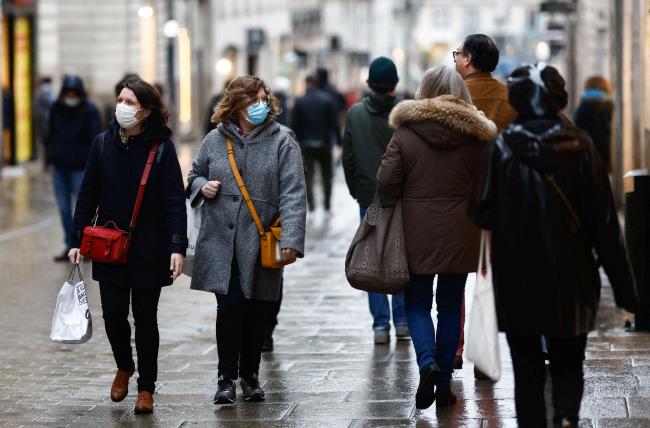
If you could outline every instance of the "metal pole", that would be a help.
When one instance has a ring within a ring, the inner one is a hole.
[[[405,9],[405,16],[406,28],[404,28],[405,33],[404,42],[404,60],[405,68],[404,72],[405,92],[410,96],[411,81],[410,72],[411,50],[412,39],[411,34],[413,30],[413,0],[406,0],[404,5]]]
[[[172,38],[167,38],[167,52],[166,56],[167,66],[167,76],[169,100],[172,106],[176,106],[175,74],[174,69],[174,44],[176,39]],[[174,16],[173,9],[173,0],[167,0],[166,3],[168,21],[172,21]]]
[[[615,104],[614,114],[615,130],[615,167],[613,176],[614,188],[614,195],[617,203],[620,207],[624,201],[623,178],[623,147],[624,101],[623,97],[624,83],[623,77],[624,61],[623,49],[624,45],[623,40],[624,36],[623,29],[624,20],[623,7],[623,2],[616,0],[612,0],[614,13],[614,48]]]

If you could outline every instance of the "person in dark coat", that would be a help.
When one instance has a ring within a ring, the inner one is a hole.
[[[602,76],[595,76],[588,78],[585,84],[585,91],[582,96],[573,118],[576,126],[586,131],[589,135],[601,156],[604,164],[609,173],[611,170],[611,138],[612,116],[614,108],[613,103],[609,97],[610,91],[608,82]]]
[[[583,372],[587,334],[594,329],[601,290],[599,266],[603,267],[611,283],[616,306],[635,312],[638,300],[619,226],[617,212],[605,167],[588,135],[576,127],[561,120],[558,113],[567,105],[567,97],[563,79],[553,67],[540,64],[523,66],[514,71],[508,81],[510,103],[517,112],[517,119],[488,147],[482,183],[477,190],[478,203],[472,209],[478,226],[491,231],[493,281],[499,330],[505,332],[509,344],[515,379],[515,399],[518,424],[522,427],[546,427],[544,389],[545,367],[540,338],[544,334],[549,344],[550,368],[553,389],[554,427],[577,427],[584,385]]]
[[[356,199],[359,205],[361,220],[372,202],[377,189],[377,174],[382,158],[393,134],[393,130],[388,123],[388,116],[396,102],[395,89],[399,79],[396,67],[392,60],[385,57],[379,57],[371,62],[369,69],[368,85],[371,91],[362,101],[354,105],[348,110],[343,137],[343,166],[347,185],[351,195]],[[387,294],[372,293],[368,293],[370,313],[373,317],[374,343],[379,344],[389,343],[391,308]],[[392,295],[392,314],[397,340],[406,340],[410,338],[404,307],[404,294]]]
[[[72,208],[73,201],[77,198],[83,177],[85,167],[93,140],[100,131],[100,118],[99,111],[95,104],[88,99],[82,79],[74,75],[69,75],[64,78],[58,99],[52,106],[49,115],[49,137],[47,149],[48,163],[53,165],[53,182],[55,194],[64,231],[65,249],[63,253],[55,257],[55,261],[67,261],[68,251],[73,247],[72,230],[73,215]]]
[[[128,394],[128,383],[135,370],[131,346],[131,329],[128,319],[130,300],[135,324],[135,341],[138,363],[138,396],[135,407],[136,413],[152,413],[156,378],[159,337],[157,322],[157,309],[162,287],[170,285],[181,274],[187,245],[187,225],[184,190],[180,166],[159,94],[152,86],[138,78],[131,78],[126,81],[117,99],[116,120],[93,142],[75,212],[73,231],[73,249],[69,252],[70,263],[78,263],[80,258],[80,243],[84,228],[94,223],[103,225],[110,221],[123,230],[128,230],[145,165],[150,152],[155,143],[159,144],[144,193],[136,227],[131,231],[132,241],[126,264],[109,264],[93,262],[93,279],[99,282],[103,316],[108,337],[118,369],[111,390],[111,400],[121,402]]]
[[[313,211],[315,207],[313,192],[313,181],[315,165],[319,164],[324,190],[324,207],[329,213],[332,187],[333,165],[331,142],[333,138],[337,146],[341,147],[342,144],[337,115],[337,107],[335,103],[327,93],[318,88],[318,79],[311,75],[306,78],[307,91],[304,96],[297,99],[292,112],[291,127],[294,131],[303,150],[306,166],[307,194],[309,210]]]
[[[405,243],[411,283],[405,292],[406,315],[420,371],[420,380],[416,395],[416,408],[424,410],[436,402],[438,406],[448,406],[457,400],[450,387],[453,361],[460,336],[461,309],[468,272],[475,272],[478,263],[479,231],[467,214],[473,184],[478,179],[480,170],[480,156],[485,144],[496,136],[497,126],[472,104],[468,90],[460,75],[448,66],[436,66],[427,71],[422,79],[414,100],[400,102],[391,112],[389,121],[395,132],[383,158],[377,176],[379,190],[388,197],[401,197]],[[437,274],[438,280],[435,292],[438,315],[438,322],[435,328],[431,318],[434,279]]]

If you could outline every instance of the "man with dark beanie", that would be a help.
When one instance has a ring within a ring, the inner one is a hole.
[[[343,164],[346,181],[350,192],[360,205],[360,215],[362,219],[374,196],[377,188],[376,176],[384,153],[393,133],[388,123],[388,116],[395,104],[395,90],[398,80],[397,70],[393,61],[385,57],[377,57],[370,65],[367,83],[372,92],[348,110],[343,139]],[[370,312],[373,317],[374,341],[377,345],[389,343],[389,336],[391,312],[387,295],[379,293],[368,293]],[[405,313],[403,293],[392,297],[392,314],[397,340],[406,340],[410,338]]]

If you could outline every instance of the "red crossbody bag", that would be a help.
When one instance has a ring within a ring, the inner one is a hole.
[[[128,232],[120,229],[114,221],[109,221],[103,226],[96,226],[97,214],[93,226],[88,226],[83,229],[80,251],[81,255],[96,262],[115,264],[122,264],[127,262],[128,254],[132,239],[131,235],[136,225],[137,219],[145,189],[159,144],[155,142],[150,151],[141,180]]]

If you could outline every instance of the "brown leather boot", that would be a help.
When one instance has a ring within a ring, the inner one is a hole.
[[[150,414],[153,412],[154,402],[153,396],[150,392],[142,390],[144,391],[139,391],[134,410],[135,414]]]
[[[128,371],[121,370],[117,370],[111,389],[111,400],[114,402],[121,402],[128,394],[128,385],[130,377],[134,374],[135,370],[135,366],[133,361],[131,367]]]

